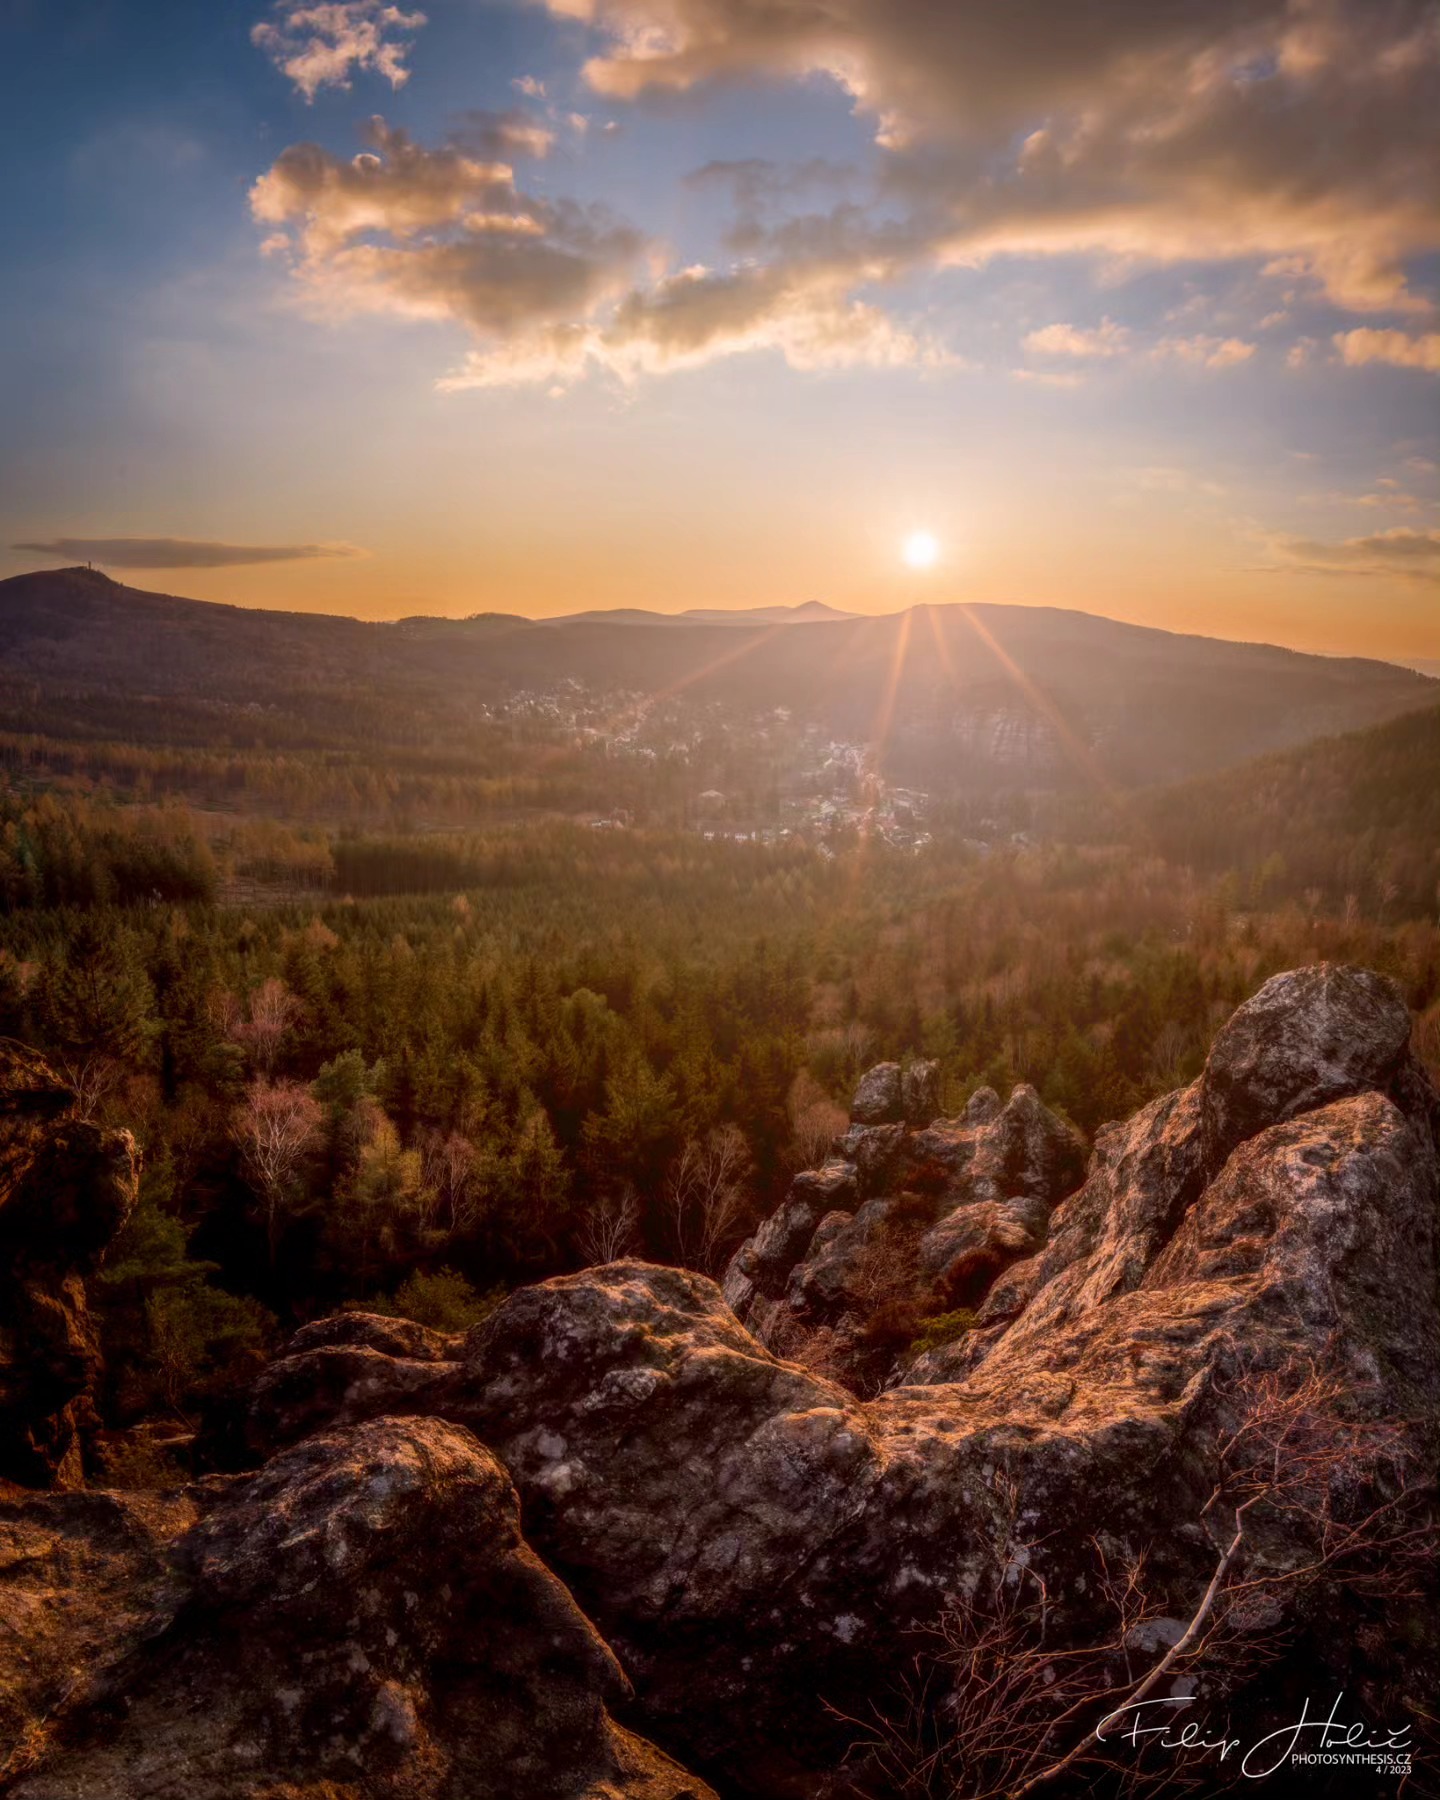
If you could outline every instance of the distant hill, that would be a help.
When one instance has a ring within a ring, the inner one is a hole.
[[[829,622],[859,617],[816,601],[792,605],[735,609],[711,608],[692,608],[676,613],[664,613],[643,609],[593,610],[534,622],[550,626],[589,623],[617,625],[649,625],[674,628],[706,624],[744,627],[759,624],[799,624]]]
[[[1225,773],[1131,799],[1130,818],[1141,825],[1145,841],[1171,858],[1210,872],[1232,869],[1252,878],[1265,875],[1267,888],[1302,896],[1312,890],[1333,906],[1355,894],[1371,917],[1433,916],[1440,901],[1440,706],[1432,706],[1373,728],[1325,739],[1239,766]]]
[[[1368,726],[1425,705],[1440,683],[1392,665],[1163,632],[1072,611],[1022,606],[924,607],[885,617],[848,617],[817,606],[661,622],[634,615],[537,622],[507,615],[369,623],[341,617],[254,610],[138,591],[82,568],[24,575],[0,582],[0,709],[9,728],[135,736],[201,742],[218,728],[273,745],[396,744],[439,750],[469,732],[478,706],[526,691],[558,693],[568,681],[636,699],[655,694],[723,704],[751,717],[781,706],[835,737],[879,743],[890,776],[938,790],[1002,783],[1040,790],[1144,785],[1178,780],[1325,734]]]

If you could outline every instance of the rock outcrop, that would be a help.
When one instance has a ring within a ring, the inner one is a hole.
[[[34,1486],[77,1486],[83,1479],[84,1446],[98,1425],[92,1399],[101,1364],[99,1342],[86,1304],[85,1278],[95,1270],[135,1204],[138,1177],[135,1146],[128,1132],[103,1129],[74,1117],[74,1095],[33,1051],[0,1041],[0,1477]]]
[[[627,1676],[570,1595],[521,1539],[515,1490],[501,1465],[463,1429],[434,1419],[386,1419],[311,1436],[248,1478],[217,1478],[177,1496],[50,1495],[0,1506],[0,1590],[21,1632],[0,1634],[0,1780],[20,1800],[423,1800],[713,1800],[710,1789],[610,1716],[631,1697]]]
[[[408,1321],[354,1311],[311,1322],[292,1335],[285,1354],[262,1371],[250,1396],[249,1437],[262,1452],[294,1443],[338,1417],[368,1418],[426,1411],[439,1373],[448,1371],[461,1342]]]
[[[1331,964],[1275,976],[1235,1012],[1216,1037],[1200,1079],[1099,1134],[1085,1185],[1054,1213],[1045,1249],[998,1279],[979,1308],[979,1331],[923,1360],[908,1379],[948,1381],[973,1371],[1002,1338],[1012,1359],[1041,1344],[1049,1333],[1093,1313],[1099,1304],[1140,1286],[1155,1260],[1233,1152],[1271,1127],[1304,1116],[1323,1128],[1325,1104],[1367,1093],[1383,1096],[1411,1129],[1422,1162],[1434,1144],[1433,1095],[1409,1050],[1409,1014],[1393,984],[1370,972]]]
[[[737,1252],[723,1280],[724,1296],[760,1342],[781,1354],[796,1355],[871,1392],[882,1386],[927,1320],[974,1308],[1003,1269],[1041,1248],[1052,1207],[1077,1184],[1083,1162],[1080,1142],[1027,1085],[1017,1086],[1005,1106],[991,1088],[978,1089],[956,1119],[938,1118],[937,1066],[886,1064],[870,1069],[857,1086],[848,1131],[836,1141],[833,1161],[796,1177],[784,1203]]]

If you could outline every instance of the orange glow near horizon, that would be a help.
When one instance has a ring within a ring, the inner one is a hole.
[[[820,600],[844,612],[883,618],[916,604],[916,571],[852,556],[819,557],[793,574],[796,559],[780,555],[767,577],[744,567],[729,581],[718,570],[683,582],[650,551],[637,551],[636,560],[544,557],[524,572],[514,565],[497,571],[489,554],[470,562],[458,550],[452,559],[418,558],[407,566],[393,554],[335,563],[168,571],[109,569],[115,579],[138,589],[262,609],[325,613],[378,621],[420,615],[460,618],[487,611],[538,620],[583,611],[633,607],[668,614],[694,607],[734,610]],[[925,605],[991,604],[1056,606],[1182,633],[1251,642],[1267,642],[1324,654],[1371,656],[1400,662],[1440,659],[1440,614],[1431,585],[1402,586],[1381,603],[1372,580],[1338,575],[1315,589],[1275,573],[1231,568],[1217,576],[1137,553],[1128,566],[1078,560],[1065,577],[1028,553],[1012,573],[1001,557],[967,569],[963,580],[942,566],[924,571]]]

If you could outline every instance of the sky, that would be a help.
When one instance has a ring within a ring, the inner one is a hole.
[[[1440,658],[1440,9],[1428,0],[509,0],[0,0],[0,575],[88,560],[132,585],[212,599],[381,617],[803,603],[874,612],[954,599],[1070,606],[1171,629],[1403,660]],[[903,546],[918,531],[935,539],[931,566],[912,568]]]

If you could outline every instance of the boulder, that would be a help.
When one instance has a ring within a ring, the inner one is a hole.
[[[281,1354],[290,1356],[327,1346],[371,1349],[384,1355],[422,1362],[444,1360],[453,1356],[464,1334],[447,1335],[408,1319],[358,1311],[351,1311],[314,1320],[296,1329]]]
[[[852,1100],[851,1119],[853,1124],[867,1126],[904,1123],[914,1126],[926,1124],[940,1113],[940,1065],[932,1060],[917,1060],[903,1065],[891,1061],[875,1065],[861,1077]]]
[[[832,1211],[852,1212],[859,1203],[860,1193],[854,1164],[836,1159],[815,1170],[802,1172],[793,1179],[785,1201],[736,1252],[724,1275],[725,1294],[739,1315],[753,1322],[772,1313],[786,1290],[790,1275],[809,1247],[819,1223]]]
[[[940,1071],[938,1062],[933,1060],[916,1060],[904,1067],[901,1080],[901,1102],[904,1121],[913,1126],[923,1126],[940,1115]]]
[[[786,1288],[786,1302],[791,1313],[808,1322],[830,1322],[846,1314],[863,1312],[869,1298],[872,1256],[881,1248],[898,1204],[892,1197],[867,1200],[853,1215],[842,1212],[828,1214],[817,1228],[803,1261],[793,1270]]]
[[[573,1598],[522,1541],[515,1492],[502,1467],[465,1430],[438,1420],[386,1420],[324,1432],[281,1454],[251,1478],[213,1481],[140,1520],[128,1500],[93,1495],[88,1518],[43,1499],[15,1511],[10,1529],[42,1547],[41,1563],[25,1568],[17,1583],[28,1600],[40,1582],[56,1645],[45,1678],[19,1682],[14,1711],[31,1727],[11,1792],[20,1800],[273,1800],[276,1795],[403,1800],[707,1800],[712,1791],[610,1716],[630,1695],[626,1676]],[[95,1669],[84,1664],[96,1638],[89,1579],[120,1585],[129,1605]],[[90,1577],[79,1593],[80,1568],[42,1550],[60,1512]]]
[[[861,1198],[869,1198],[890,1184],[898,1157],[906,1136],[905,1126],[899,1122],[876,1126],[852,1124],[836,1142],[835,1149],[840,1159],[854,1167],[857,1184]]]
[[[85,1451],[99,1425],[92,1400],[102,1366],[98,1336],[88,1310],[85,1285],[130,1215],[138,1192],[138,1161],[130,1133],[103,1129],[74,1115],[72,1094],[39,1057],[17,1045],[0,1042],[0,1477],[34,1486],[76,1487],[83,1480]]]
[[[169,1494],[68,1491],[36,1493],[0,1481],[0,1767],[0,1789],[42,1760],[50,1739],[79,1695],[105,1692],[139,1646],[164,1629],[174,1616],[184,1589],[174,1580],[170,1548],[197,1520],[203,1493]]]
[[[1405,1063],[1410,1031],[1409,1013],[1400,992],[1388,978],[1364,969],[1325,963],[1274,976],[1234,1013],[1213,1042],[1202,1080],[1205,1140],[1209,1163],[1217,1167],[1235,1146],[1266,1127],[1353,1093],[1386,1090]]]
[[[885,1062],[874,1066],[861,1077],[852,1099],[851,1116],[852,1123],[864,1125],[878,1125],[904,1120],[904,1106],[901,1065],[894,1062]]]
[[[322,1343],[311,1348],[295,1348],[294,1339],[283,1354],[262,1371],[251,1392],[245,1436],[252,1449],[262,1455],[297,1442],[331,1422],[355,1423],[385,1416],[411,1415],[427,1411],[437,1378],[453,1368],[453,1364],[387,1353],[368,1344]]]
[[[957,1207],[921,1236],[918,1248],[919,1270],[948,1308],[970,1308],[984,1297],[1004,1269],[1039,1249],[1044,1242],[1049,1212],[1043,1200],[1031,1196],[1008,1201],[980,1201]]]
[[[1044,1105],[1030,1083],[1017,1084],[1003,1107],[991,1089],[979,1089],[958,1119],[934,1121],[908,1138],[906,1146],[909,1180],[939,1192],[952,1205],[1024,1198],[1042,1201],[1048,1208],[1078,1183],[1083,1171],[1083,1153],[1075,1131]]]

